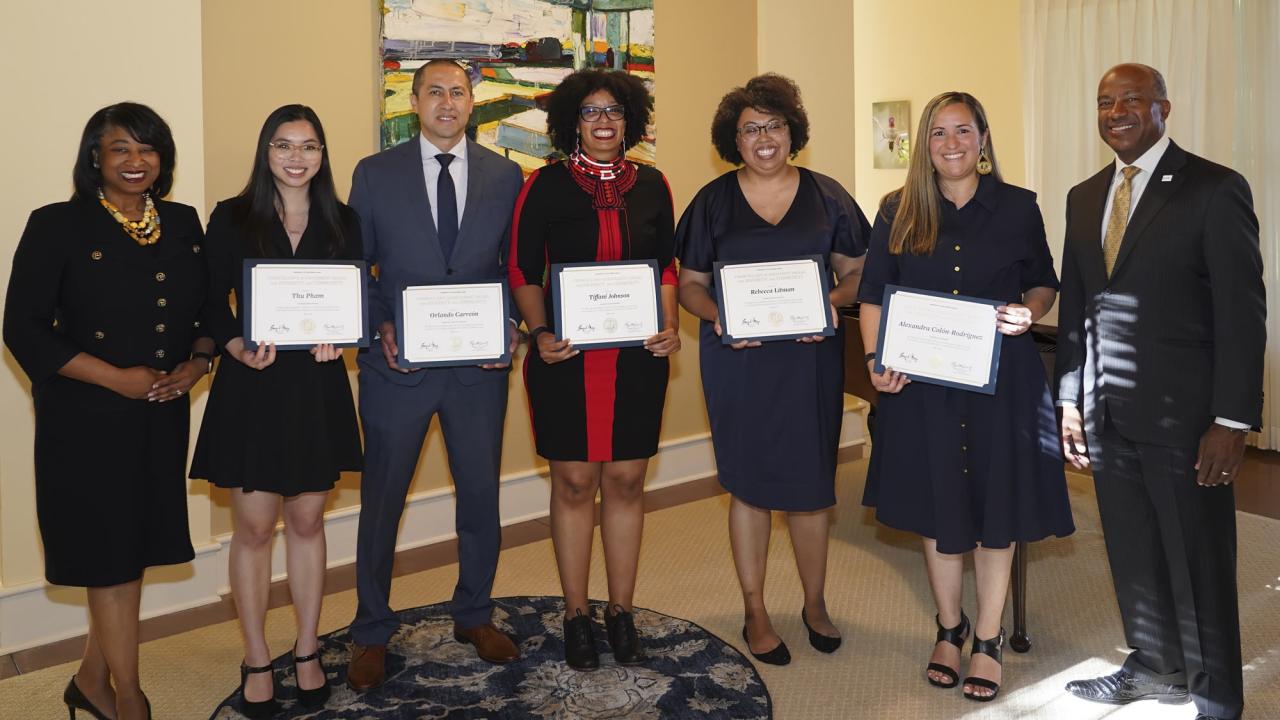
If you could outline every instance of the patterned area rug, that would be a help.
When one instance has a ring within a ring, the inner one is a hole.
[[[324,708],[309,712],[293,699],[296,680],[289,653],[273,660],[283,711],[274,717],[294,719],[460,718],[537,718],[558,719],[682,718],[717,719],[772,718],[772,700],[754,666],[736,649],[692,622],[641,608],[635,609],[636,625],[650,659],[644,665],[624,667],[612,662],[601,617],[603,603],[591,603],[601,667],[593,672],[576,672],[563,663],[563,602],[559,596],[495,598],[494,625],[519,640],[522,660],[508,665],[493,665],[479,659],[471,647],[454,641],[447,602],[399,612],[402,625],[388,646],[386,685],[359,695],[345,685],[350,639],[346,629],[321,637],[321,656],[334,692]],[[237,691],[223,701],[210,718],[218,720],[240,718]]]

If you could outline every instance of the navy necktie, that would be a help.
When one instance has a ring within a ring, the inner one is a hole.
[[[447,263],[451,257],[458,235],[458,227],[457,198],[455,186],[448,167],[455,156],[448,153],[442,153],[435,156],[441,166],[441,172],[438,180],[437,195],[437,233],[443,254]]]

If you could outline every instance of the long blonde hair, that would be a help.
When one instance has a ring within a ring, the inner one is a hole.
[[[888,247],[890,254],[899,255],[905,253],[926,256],[934,252],[940,225],[940,209],[942,196],[937,184],[929,151],[929,138],[938,113],[951,104],[964,104],[971,112],[979,131],[985,138],[983,146],[992,167],[991,176],[997,180],[1002,180],[985,111],[977,99],[965,92],[949,91],[934,97],[926,106],[921,116],[910,158],[907,176],[903,187],[886,195],[882,202],[880,213],[886,217],[892,205],[896,204]]]

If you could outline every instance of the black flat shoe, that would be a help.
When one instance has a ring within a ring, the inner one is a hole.
[[[810,645],[817,650],[824,653],[832,653],[840,647],[842,642],[842,637],[838,636],[829,636],[819,633],[811,627],[807,621],[805,610],[802,607],[801,616],[802,622],[808,632],[808,637]]]
[[[75,682],[74,674],[64,691],[63,700],[67,706],[71,720],[75,720],[77,709],[86,711],[97,720],[108,720],[107,716],[100,711],[82,692]]]
[[[1163,704],[1181,704],[1190,700],[1187,686],[1142,680],[1124,667],[1111,674],[1089,679],[1068,682],[1065,689],[1073,695],[1089,701],[1107,704],[1120,705],[1142,700],[1154,699]]]
[[[763,653],[757,653],[751,650],[746,627],[744,624],[742,631],[742,636],[749,652],[755,659],[768,664],[782,666],[791,663],[791,656],[785,642],[780,642],[775,648]]]
[[[937,615],[935,615],[935,623],[938,627],[935,643],[942,642],[947,642],[962,650],[970,629],[969,619],[961,610],[961,621],[954,628],[945,628],[941,625]],[[952,668],[946,665],[931,662],[927,666],[927,671],[933,671],[948,677],[947,681],[936,680],[926,674],[927,681],[933,686],[946,689],[955,688],[959,683],[958,668]]]
[[[624,610],[617,604],[605,610],[605,622],[609,644],[612,649],[615,661],[622,665],[634,665],[642,663],[647,659],[639,640],[638,634],[635,628],[633,614]]]
[[[255,667],[248,666],[242,662],[240,669],[241,680],[239,690],[240,694],[239,707],[241,713],[252,720],[264,720],[269,718],[279,710],[279,702],[274,698],[275,688],[275,678],[271,664]],[[245,682],[249,674],[272,673],[273,697],[262,701],[248,701],[244,696]]]
[[[1005,637],[1004,629],[1002,627],[997,637],[985,640],[980,640],[975,633],[971,653],[971,657],[980,653],[986,655],[1002,665],[1002,649]],[[977,702],[989,702],[995,699],[998,694],[1000,685],[990,680],[973,676],[969,676],[964,679],[965,684],[987,689],[992,691],[990,695],[980,695],[968,692],[963,693],[966,698]]]
[[[565,661],[571,668],[581,671],[591,671],[596,669],[600,666],[599,656],[595,646],[590,616],[583,614],[581,610],[577,610],[574,618],[565,619],[563,628],[564,634]]]
[[[297,665],[314,661],[319,664],[324,680],[321,686],[311,689],[303,689],[298,679],[296,693],[299,702],[308,709],[316,709],[324,705],[331,695],[331,690],[323,664],[319,662],[319,649],[309,655],[298,657],[296,653],[296,644],[294,650],[295,680],[297,676]]]

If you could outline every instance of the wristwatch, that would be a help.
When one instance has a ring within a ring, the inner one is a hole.
[[[191,353],[191,359],[202,358],[207,361],[207,369],[206,373],[212,373],[214,365],[214,354],[202,351],[198,351]]]
[[[540,325],[532,329],[528,333],[531,343],[536,343],[537,339],[540,334],[553,332],[545,325]]]
[[[872,352],[864,354],[864,363],[871,361],[876,359],[876,353]]]

